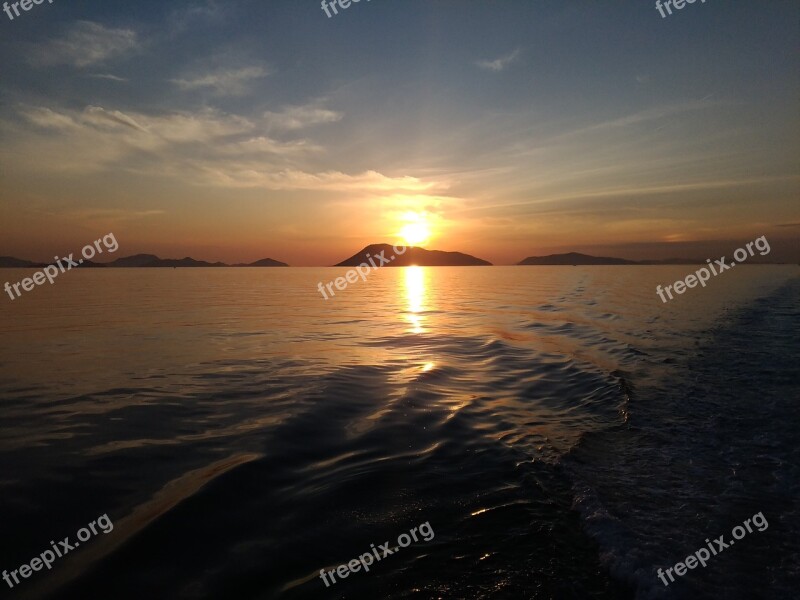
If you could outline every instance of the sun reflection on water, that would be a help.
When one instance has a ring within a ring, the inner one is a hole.
[[[405,267],[405,290],[408,303],[408,312],[406,317],[411,325],[411,332],[419,334],[424,332],[423,324],[426,318],[420,313],[426,310],[425,304],[426,294],[426,279],[427,275],[424,267],[414,266],[409,267]]]

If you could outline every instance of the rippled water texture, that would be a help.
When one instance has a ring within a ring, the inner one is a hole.
[[[797,266],[742,266],[664,305],[654,288],[686,276],[688,267],[384,268],[325,301],[316,286],[343,274],[341,269],[155,269],[70,271],[69,276],[4,304],[0,324],[1,569],[12,570],[105,512],[116,527],[5,594],[13,598],[593,598],[791,598],[800,574],[798,415],[800,273]],[[760,510],[771,524],[665,589],[654,570],[669,567]],[[436,534],[326,589],[318,575],[428,521]],[[19,281],[25,272],[5,269],[3,280]]]

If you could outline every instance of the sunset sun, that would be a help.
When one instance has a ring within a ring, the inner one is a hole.
[[[405,222],[398,232],[399,237],[401,237],[405,244],[413,246],[425,243],[431,238],[431,228],[427,213],[418,212],[408,211],[400,218]]]
[[[430,232],[427,225],[424,223],[411,223],[406,225],[400,230],[400,234],[406,243],[412,246],[424,243],[430,238]]]

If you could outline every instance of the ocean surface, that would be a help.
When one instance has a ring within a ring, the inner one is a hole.
[[[78,269],[13,301],[3,297],[0,324],[0,570],[14,570],[105,513],[115,525],[12,588],[0,580],[4,598],[131,599],[291,599],[798,598],[800,571],[800,267],[741,265],[663,305],[654,290],[692,272],[685,266],[615,267],[384,268],[325,301],[316,286],[343,274],[344,269]],[[760,511],[768,523],[665,587],[655,571],[669,568]],[[398,537],[425,522],[436,533],[326,587],[320,575]],[[0,270],[2,281],[20,281],[26,270]]]

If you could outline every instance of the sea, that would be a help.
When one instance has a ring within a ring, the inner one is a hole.
[[[742,264],[664,304],[654,290],[692,272],[688,266],[384,267],[325,300],[316,287],[345,274],[337,268],[78,269],[15,299],[0,297],[0,570],[14,571],[68,537],[74,550],[11,586],[0,579],[2,598],[150,600],[205,599],[791,599],[800,591],[800,266]],[[768,527],[749,532],[680,576],[674,565],[724,536],[759,513]],[[75,545],[80,530],[105,514],[114,528]],[[337,568],[381,546],[389,550],[366,569]],[[421,526],[434,534],[400,548],[398,538]],[[30,274],[26,269],[4,269],[0,280],[15,282]],[[656,573],[672,568],[675,580],[665,585]]]

